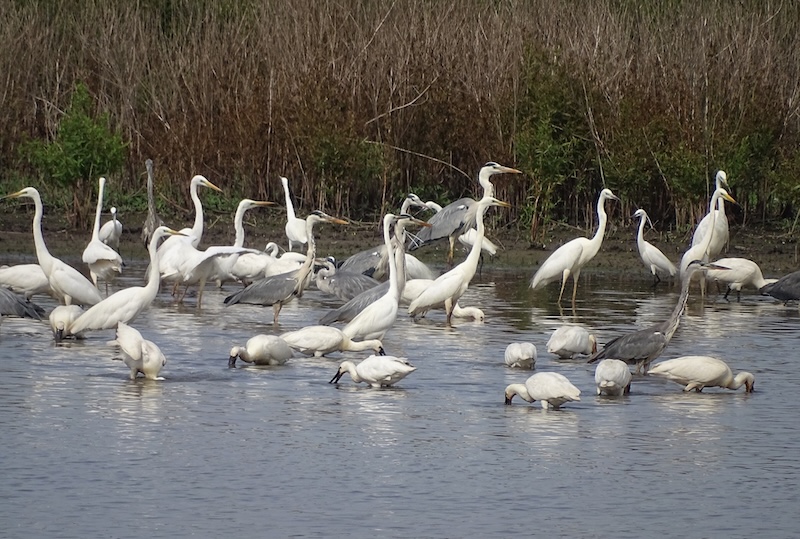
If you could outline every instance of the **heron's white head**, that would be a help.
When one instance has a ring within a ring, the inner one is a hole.
[[[5,199],[24,198],[30,198],[36,200],[41,200],[39,193],[37,189],[33,187],[26,187],[26,188],[11,194],[3,196],[0,200]]]
[[[616,196],[610,189],[606,188],[605,188],[601,191],[600,196],[600,200],[603,201],[609,199],[620,201],[619,197]]]
[[[201,175],[197,175],[192,178],[191,183],[192,186],[201,186],[205,187],[210,188],[218,192],[222,192],[222,190],[211,182]]]

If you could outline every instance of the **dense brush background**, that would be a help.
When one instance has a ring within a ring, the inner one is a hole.
[[[92,115],[105,121],[125,144],[124,166],[109,175],[107,199],[125,212],[146,208],[144,159],[155,161],[160,210],[167,212],[189,208],[188,185],[193,174],[202,174],[225,190],[225,196],[203,195],[210,207],[230,212],[242,196],[283,202],[279,175],[289,176],[303,215],[316,207],[354,220],[376,221],[409,190],[440,203],[479,193],[475,180],[479,167],[489,159],[522,169],[526,176],[498,179],[497,195],[515,206],[496,215],[497,223],[536,240],[556,222],[592,227],[597,191],[607,186],[622,198],[622,217],[643,206],[662,229],[688,230],[705,211],[715,170],[726,169],[734,196],[742,203],[733,216],[739,224],[774,224],[793,230],[800,193],[800,4],[788,1],[760,2],[641,0],[554,1],[550,0],[336,0],[187,0],[89,1],[9,0],[0,4],[0,163],[5,191],[31,184],[41,188],[48,206],[79,211],[82,222],[91,220],[96,177],[58,182],[33,164],[25,149],[33,141],[55,142],[77,85],[84,84],[91,97]]]

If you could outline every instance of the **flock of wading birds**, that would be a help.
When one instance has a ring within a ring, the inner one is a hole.
[[[239,360],[256,365],[281,365],[296,353],[319,356],[338,351],[370,351],[374,353],[357,364],[343,360],[331,384],[348,372],[354,381],[377,387],[393,385],[416,369],[406,358],[385,355],[381,341],[396,319],[401,303],[411,317],[424,317],[429,310],[444,308],[448,326],[454,316],[484,320],[484,313],[476,307],[461,307],[458,302],[477,270],[482,251],[494,254],[497,248],[485,236],[483,217],[489,206],[509,207],[494,197],[493,174],[521,174],[519,170],[489,162],[478,173],[484,196],[478,201],[464,197],[444,207],[411,194],[404,199],[400,212],[383,217],[383,244],[353,255],[339,265],[332,258],[317,259],[313,228],[320,223],[347,224],[342,220],[315,210],[304,219],[296,216],[287,178],[281,178],[286,197],[288,252],[283,252],[272,242],[262,251],[244,247],[243,216],[248,209],[275,203],[243,199],[234,218],[235,244],[199,249],[204,223],[199,187],[222,191],[200,174],[191,180],[190,191],[195,210],[194,226],[177,230],[164,226],[154,207],[152,161],[148,160],[148,215],[141,231],[150,259],[146,284],[108,293],[108,283],[121,274],[123,263],[117,251],[123,227],[111,207],[112,219],[100,227],[105,181],[100,178],[92,238],[82,255],[91,279],[48,252],[42,233],[43,205],[38,191],[30,186],[2,199],[27,198],[34,200],[33,236],[38,263],[0,267],[0,307],[3,315],[43,318],[44,310],[29,300],[35,294],[49,294],[61,303],[48,314],[55,341],[82,337],[86,331],[116,328],[115,341],[133,380],[140,372],[148,379],[156,379],[167,360],[157,346],[129,324],[154,301],[162,281],[170,284],[181,302],[189,286],[197,286],[197,306],[201,306],[204,284],[237,281],[245,286],[225,299],[226,306],[241,303],[273,306],[273,323],[277,323],[282,306],[300,296],[312,282],[322,291],[340,298],[345,304],[322,317],[320,324],[276,335],[258,334],[230,351],[229,368]],[[676,268],[660,250],[642,238],[648,214],[641,208],[634,215],[639,218],[637,245],[642,260],[654,277],[654,285],[660,280],[659,273],[681,276],[681,294],[670,317],[659,324],[614,338],[598,351],[594,336],[577,324],[558,328],[547,342],[547,351],[564,359],[586,354],[595,363],[596,394],[621,396],[630,392],[632,364],[638,373],[662,376],[699,392],[706,386],[753,390],[755,376],[745,371],[735,375],[723,360],[706,356],[684,356],[650,365],[663,352],[677,328],[687,303],[690,285],[695,274],[727,284],[728,293],[749,285],[783,301],[800,298],[800,271],[778,279],[765,280],[756,262],[739,258],[715,259],[729,239],[724,201],[735,202],[727,190],[726,173],[718,171],[709,210],[694,232],[692,243]],[[598,228],[593,238],[575,238],[555,250],[537,270],[529,285],[534,289],[560,279],[559,304],[571,275],[573,303],[581,270],[599,251],[607,224],[606,201],[619,199],[608,189],[602,189],[597,205]],[[517,395],[529,402],[540,401],[543,409],[558,408],[566,402],[580,400],[580,390],[557,372],[536,372],[525,381],[505,388],[506,405]],[[449,271],[436,277],[427,266],[407,251],[447,237]],[[532,343],[509,343],[504,355],[508,367],[534,369],[537,353]],[[468,246],[469,252],[464,262],[451,266],[456,240]],[[437,212],[425,222],[409,213],[413,207]],[[405,232],[408,224],[422,227],[414,234]],[[292,252],[293,247],[306,245],[306,254]],[[102,279],[107,297],[103,297],[97,285]]]

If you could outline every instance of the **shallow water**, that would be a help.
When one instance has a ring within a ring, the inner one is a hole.
[[[558,310],[556,284],[535,293],[527,289],[529,271],[483,271],[460,303],[484,308],[486,323],[458,321],[449,329],[438,311],[416,324],[401,315],[383,342],[388,354],[407,356],[419,369],[393,388],[377,390],[355,385],[346,375],[338,385],[328,384],[342,358],[361,359],[366,354],[339,354],[319,359],[298,357],[281,367],[227,368],[228,350],[257,333],[275,333],[311,325],[336,301],[313,291],[282,309],[280,328],[272,328],[271,309],[243,305],[222,307],[225,291],[207,290],[202,311],[195,310],[193,297],[175,306],[167,290],[132,324],[161,347],[168,359],[163,381],[129,380],[127,367],[113,359],[112,330],[91,333],[85,341],[55,346],[46,323],[7,318],[0,329],[0,426],[3,434],[0,521],[6,536],[230,537],[497,537],[518,534],[543,537],[764,536],[787,537],[797,535],[798,435],[792,398],[800,379],[796,353],[799,310],[746,292],[739,303],[692,297],[682,324],[662,359],[697,353],[725,358],[733,369],[755,373],[756,393],[710,389],[685,395],[678,384],[636,376],[630,397],[596,398],[592,366],[582,360],[560,361],[545,352],[550,331],[564,323],[580,323],[595,330],[600,344],[622,332],[660,321],[670,314],[679,292],[674,284],[651,292],[647,276],[589,275],[581,282],[576,309]],[[503,366],[503,350],[511,341],[531,341],[538,347],[537,371],[561,371],[582,390],[582,401],[549,413],[516,399],[511,407],[503,404],[503,388],[532,374]],[[145,267],[134,262],[118,286],[139,284]]]

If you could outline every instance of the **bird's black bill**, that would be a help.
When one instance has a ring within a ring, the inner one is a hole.
[[[231,356],[229,357],[228,366],[230,368],[235,368],[235,364],[236,362],[237,356]]]
[[[337,372],[334,376],[329,382],[330,383],[337,383],[340,379],[342,377],[343,373],[342,371],[337,371]]]

